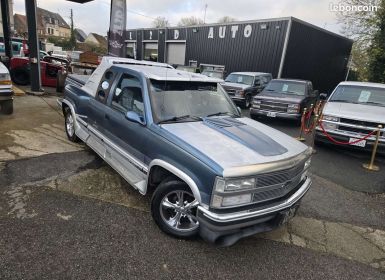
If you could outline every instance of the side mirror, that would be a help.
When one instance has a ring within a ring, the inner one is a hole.
[[[141,116],[139,116],[136,112],[132,111],[128,111],[126,114],[126,119],[132,122],[138,123],[142,125],[145,125],[145,122],[143,121]]]
[[[314,90],[313,93],[316,97],[317,96],[319,95],[319,91],[318,90]]]
[[[323,100],[323,101],[327,99],[327,94],[326,93],[322,93],[319,95],[321,100]]]
[[[261,86],[261,82],[259,81],[255,81],[254,84],[254,86]]]

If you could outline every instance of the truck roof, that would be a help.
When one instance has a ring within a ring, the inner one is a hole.
[[[340,85],[348,85],[361,86],[370,87],[385,88],[385,84],[380,83],[366,82],[347,81],[343,81],[345,82],[340,82],[339,86]]]
[[[176,69],[172,69],[168,68],[140,65],[119,65],[119,67],[130,69],[144,74],[147,78],[156,80],[167,81],[186,81],[209,82],[213,82],[215,83],[223,81],[221,80],[203,75],[190,72]]]
[[[308,80],[295,79],[285,78],[281,78],[277,79],[273,79],[272,81],[286,81],[297,82],[304,83],[311,82]]]
[[[267,75],[271,75],[271,73],[259,72],[231,72],[233,73],[229,73],[232,74],[248,75],[252,76]]]

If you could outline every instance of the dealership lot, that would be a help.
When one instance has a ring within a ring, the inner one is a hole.
[[[360,164],[369,160],[369,155],[348,150],[341,151],[334,147],[317,147],[318,152],[313,159],[313,186],[302,202],[299,214],[288,226],[274,232],[245,239],[230,248],[217,248],[199,240],[189,241],[176,240],[161,233],[152,221],[149,212],[149,197],[143,197],[135,191],[94,153],[82,144],[72,144],[66,140],[63,125],[63,118],[57,108],[55,96],[38,97],[22,96],[15,99],[15,114],[11,116],[0,116],[0,133],[5,136],[0,146],[0,233],[2,237],[0,245],[0,279],[23,278],[51,278],[58,273],[73,278],[125,278],[129,275],[167,278],[179,276],[189,277],[206,277],[210,275],[225,278],[237,277],[274,279],[285,276],[290,279],[306,278],[333,279],[380,279],[384,277],[385,263],[385,196],[381,194],[365,194],[355,189],[380,185],[385,183],[383,172],[367,173]],[[294,136],[298,135],[298,127],[292,122],[264,119],[263,122]],[[378,163],[384,171],[384,158],[378,158]]]

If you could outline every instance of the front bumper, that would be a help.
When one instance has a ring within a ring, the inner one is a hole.
[[[305,194],[311,186],[311,180],[308,176],[306,180],[301,182],[301,185],[298,190],[287,199],[276,204],[261,208],[234,213],[229,213],[223,214],[215,213],[201,206],[198,207],[197,217],[200,223],[200,234],[202,238],[209,242],[215,243],[224,246],[229,246],[235,243],[241,238],[262,232],[270,231],[287,222],[287,220],[294,216],[299,205],[299,201]]]
[[[359,139],[363,137],[362,135],[343,131],[339,131],[335,130],[331,131],[327,130],[327,133],[336,140],[342,142],[349,142],[350,138],[352,138]],[[372,151],[375,141],[376,138],[374,134],[373,136],[369,137],[366,141],[365,147],[363,147],[352,145],[342,145],[345,147],[349,147],[362,150],[371,151]],[[315,141],[330,144],[334,144],[332,141],[327,138],[321,130],[321,129],[317,127],[315,135]],[[382,154],[385,153],[385,141],[382,136],[379,140],[378,147],[377,151]]]
[[[277,118],[283,118],[288,119],[297,120],[301,119],[301,114],[299,113],[288,113],[282,112],[270,111],[254,108],[250,108],[250,115],[259,116],[267,116],[272,113],[274,113]]]
[[[0,101],[12,100],[13,98],[14,93],[12,89],[0,89]]]

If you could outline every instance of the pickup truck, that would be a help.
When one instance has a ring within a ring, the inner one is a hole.
[[[253,72],[233,72],[226,77],[225,81],[222,85],[223,87],[234,102],[238,104],[244,108],[249,108],[251,104],[253,97],[262,91],[272,78],[272,75],[269,73]]]
[[[311,161],[311,148],[276,130],[248,118],[241,117],[240,113],[221,85],[209,77],[175,69],[166,64],[138,61],[136,65],[124,58],[104,57],[100,65],[87,80],[68,75],[63,99],[57,100],[65,117],[65,131],[70,141],[83,141],[97,153],[129,183],[142,194],[152,194],[151,209],[152,217],[162,231],[178,238],[191,238],[199,234],[207,241],[222,245],[231,245],[241,238],[260,232],[271,230],[283,224],[295,214],[301,199],[309,189],[311,182],[307,172]]]
[[[12,84],[9,72],[8,70],[3,63],[0,62],[0,108],[2,113],[7,114],[12,114],[13,112],[13,95]]]
[[[300,120],[305,107],[309,108],[311,104],[315,105],[319,97],[319,93],[317,90],[313,90],[313,86],[311,82],[306,80],[286,79],[272,79],[260,94],[253,99],[252,106],[250,110],[250,115],[252,118],[256,118],[260,116],[274,117],[289,119]]]
[[[335,89],[329,97],[323,111],[323,127],[327,134],[339,142],[348,143],[353,143],[354,148],[372,150],[375,139],[374,135],[365,140],[357,142],[357,140],[362,138],[378,128],[381,124],[383,128],[379,140],[378,152],[385,153],[385,85],[377,83],[353,82],[341,82]],[[325,135],[320,126],[316,127],[315,143],[332,143]]]

